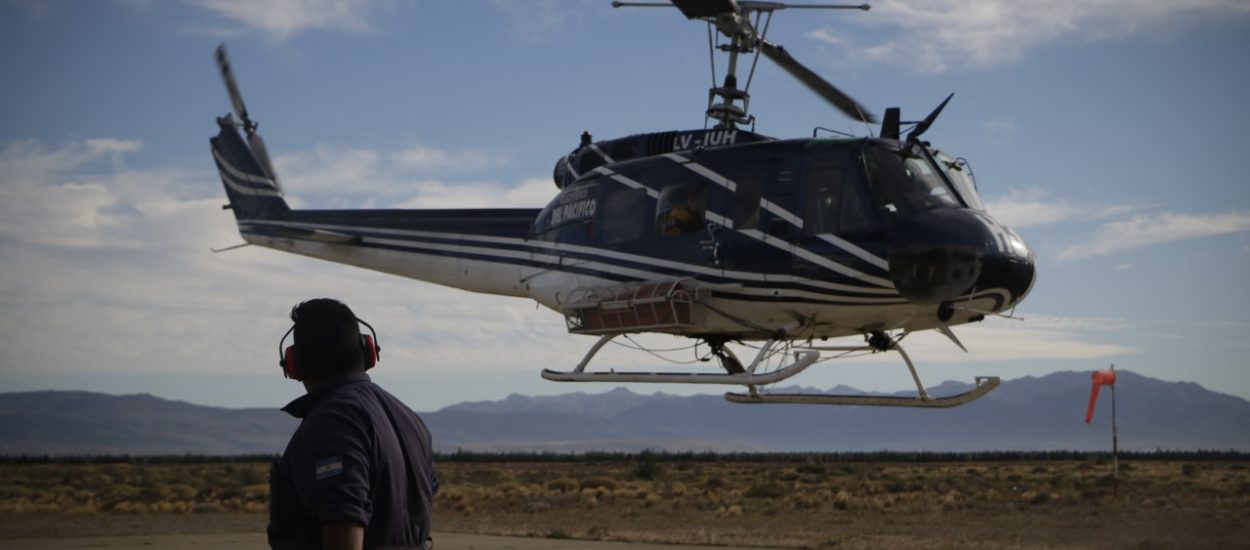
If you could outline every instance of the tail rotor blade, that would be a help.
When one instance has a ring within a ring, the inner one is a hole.
[[[262,138],[259,133],[251,132],[247,137],[249,146],[257,162],[270,178],[274,180],[274,186],[278,185],[276,176],[271,163],[266,147]]]
[[[224,42],[216,49],[215,58],[230,97],[235,114],[241,119],[246,134],[249,147],[259,166],[277,185],[276,178],[263,138],[257,132],[257,124],[251,120],[238,88],[225,47]]]
[[[851,118],[866,123],[876,123],[875,117],[851,97],[797,61],[782,46],[760,39],[759,46],[763,54],[800,82]]]
[[[227,55],[224,42],[216,49],[215,58],[225,84],[233,106],[234,111],[244,123],[246,125],[250,125],[250,120],[248,116],[247,111],[240,93]]]

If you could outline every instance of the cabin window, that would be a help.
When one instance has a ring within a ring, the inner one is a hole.
[[[807,191],[804,227],[804,234],[811,235],[825,233],[844,234],[854,234],[867,232],[872,229],[871,221],[855,178],[853,168],[847,164],[830,160],[822,160],[811,166],[805,174]]]
[[[762,190],[765,178],[764,172],[744,167],[737,167],[742,171],[736,180],[736,190],[734,194],[734,229],[757,229],[759,225],[759,215]]]
[[[701,230],[705,227],[705,215],[707,203],[707,194],[705,182],[673,185],[665,188],[661,193],[657,202],[656,221],[656,231],[660,236],[675,236]]]
[[[609,245],[637,241],[643,237],[646,232],[648,211],[647,206],[648,196],[645,189],[635,189],[622,186],[615,186],[604,198],[604,212],[601,233],[604,245]]]

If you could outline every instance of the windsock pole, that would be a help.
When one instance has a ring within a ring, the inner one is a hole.
[[[1118,432],[1116,404],[1115,369],[1112,363],[1110,370],[1092,372],[1092,382],[1091,391],[1085,421],[1088,425],[1091,422],[1100,388],[1104,385],[1110,386],[1112,395],[1112,424],[1113,446],[1113,494],[1118,498]]]
[[[1118,497],[1118,436],[1116,412],[1116,385],[1111,383],[1112,403],[1112,416],[1113,438],[1113,496]],[[1110,370],[1114,373],[1114,364],[1111,364]]]

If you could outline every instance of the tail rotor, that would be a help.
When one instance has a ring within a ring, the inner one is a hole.
[[[234,112],[240,121],[246,135],[248,144],[251,151],[260,167],[276,186],[278,185],[276,175],[273,169],[263,138],[258,132],[258,123],[250,118],[234,76],[224,43],[216,49],[215,58],[232,103]]]

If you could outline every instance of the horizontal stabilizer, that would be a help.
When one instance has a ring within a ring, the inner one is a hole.
[[[291,227],[277,227],[270,229],[278,235],[298,239],[309,240],[333,244],[352,244],[361,242],[361,237],[346,233],[331,231],[320,229],[307,229]]]

